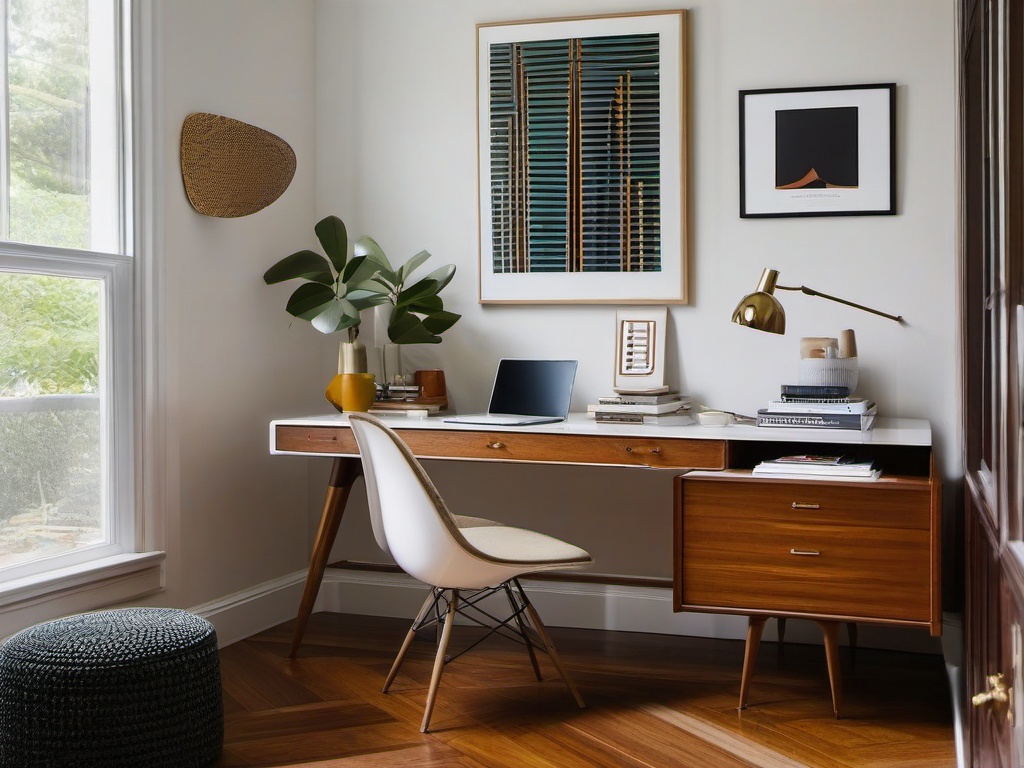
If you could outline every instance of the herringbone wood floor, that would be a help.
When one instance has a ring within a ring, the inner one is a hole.
[[[653,768],[702,767],[928,768],[955,766],[949,693],[941,657],[859,649],[853,668],[844,648],[844,719],[832,717],[823,649],[819,646],[786,644],[781,658],[777,644],[763,643],[747,711],[735,710],[742,657],[742,642],[629,633],[551,628],[552,634],[589,707],[578,710],[546,657],[540,656],[545,682],[537,683],[524,649],[507,641],[491,639],[446,667],[429,735],[418,731],[434,650],[430,640],[415,641],[389,695],[379,691],[409,623],[403,620],[321,613],[314,615],[298,658],[289,660],[290,622],[221,650],[226,722],[225,751],[216,766],[288,766],[308,768]],[[457,626],[452,640],[455,651],[477,635],[476,628]]]

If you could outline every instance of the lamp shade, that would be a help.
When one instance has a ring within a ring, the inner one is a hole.
[[[756,291],[743,297],[736,307],[732,317],[734,323],[759,330],[779,334],[785,334],[785,310],[774,295],[778,274],[776,270],[764,269]]]

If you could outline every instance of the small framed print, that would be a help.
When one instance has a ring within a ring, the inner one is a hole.
[[[740,91],[739,98],[740,142],[740,214],[741,218],[895,214],[895,83]]]

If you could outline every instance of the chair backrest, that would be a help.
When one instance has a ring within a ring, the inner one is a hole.
[[[423,582],[436,586],[453,586],[452,579],[457,579],[461,572],[471,572],[479,568],[479,561],[466,551],[470,546],[459,532],[456,523],[437,490],[415,457],[397,434],[375,417],[360,413],[351,413],[349,422],[360,450],[371,518],[377,540],[403,570]]]

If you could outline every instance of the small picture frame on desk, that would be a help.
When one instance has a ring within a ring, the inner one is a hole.
[[[745,218],[866,215],[895,215],[895,128],[896,84],[890,83],[739,91],[740,150],[740,217]]]

